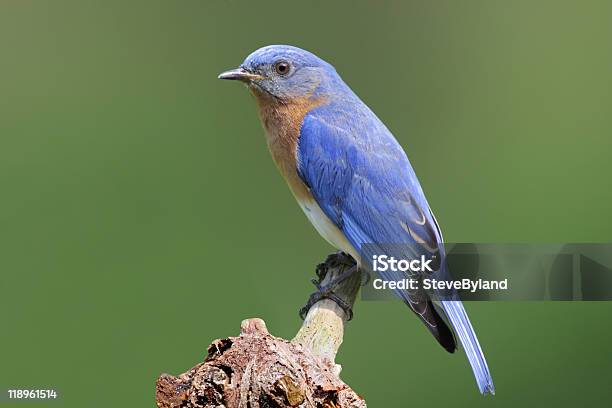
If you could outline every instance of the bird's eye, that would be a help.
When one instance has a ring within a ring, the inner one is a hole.
[[[288,62],[284,61],[279,61],[275,63],[274,68],[277,74],[283,76],[288,74],[290,70],[290,65]]]

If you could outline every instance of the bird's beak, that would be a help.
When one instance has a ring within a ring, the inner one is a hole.
[[[221,73],[218,77],[218,79],[231,80],[238,80],[244,82],[249,82],[262,79],[264,78],[260,75],[252,73],[243,68],[238,68]]]

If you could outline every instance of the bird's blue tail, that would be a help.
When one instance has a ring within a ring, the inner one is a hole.
[[[464,349],[475,376],[479,389],[482,394],[494,394],[495,392],[493,383],[486,360],[480,346],[477,338],[461,301],[442,300],[441,304]]]

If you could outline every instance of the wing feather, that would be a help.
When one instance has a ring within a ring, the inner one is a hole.
[[[401,247],[410,249],[410,253],[396,254],[402,258],[417,258],[422,255],[431,256],[439,251],[440,235],[420,185],[404,151],[384,125],[362,104],[347,104],[322,105],[307,114],[302,125],[298,146],[298,172],[322,210],[345,235],[349,242],[359,251],[366,244],[381,245],[380,253],[388,253],[391,244],[409,244]],[[397,290],[396,294],[418,315],[442,345],[451,352],[456,348],[452,333],[438,314],[427,294],[422,291]],[[380,277],[395,280],[403,279],[408,276],[399,272],[386,272]],[[411,278],[422,278],[416,272]]]

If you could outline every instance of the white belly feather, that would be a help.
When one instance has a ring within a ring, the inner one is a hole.
[[[338,228],[327,216],[322,210],[316,201],[312,200],[302,200],[298,199],[299,204],[309,220],[322,237],[326,239],[331,245],[340,250],[351,255],[354,259],[358,259],[358,253],[348,241],[343,234]]]

